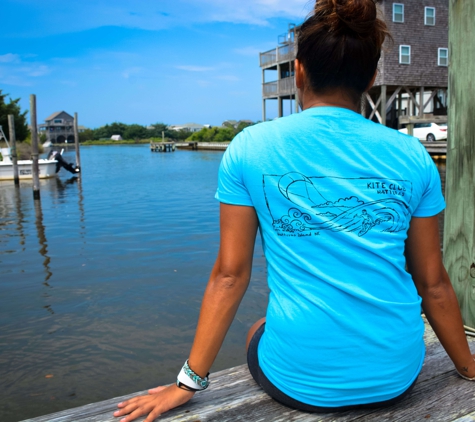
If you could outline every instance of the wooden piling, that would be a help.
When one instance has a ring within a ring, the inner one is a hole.
[[[465,325],[475,327],[475,191],[474,187],[475,173],[475,97],[471,88],[475,71],[475,37],[471,36],[475,23],[475,1],[449,0],[449,99],[446,192],[447,209],[445,215],[444,246],[444,262],[449,274],[458,299]]]
[[[78,114],[76,111],[74,114],[74,138],[75,142],[76,158],[76,167],[81,168],[80,156],[79,141],[78,121]]]
[[[9,132],[10,142],[10,147],[11,151],[10,153],[13,166],[14,184],[19,186],[19,178],[18,163],[16,145],[16,136],[14,124],[14,115],[8,115]]]
[[[35,200],[39,200],[40,198],[39,168],[38,159],[39,154],[38,149],[37,119],[36,108],[36,95],[32,94],[30,96],[30,126],[31,136],[32,158],[32,165],[33,187],[33,196]]]

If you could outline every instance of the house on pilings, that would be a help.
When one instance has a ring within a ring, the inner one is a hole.
[[[422,117],[424,114],[447,115],[448,57],[448,0],[400,0],[399,2],[382,0],[379,5],[380,13],[386,22],[393,37],[393,43],[386,43],[378,68],[378,73],[374,86],[362,99],[361,108],[362,114],[373,120],[391,127],[398,128],[399,115]],[[298,101],[294,78],[294,64],[297,48],[298,27],[290,24],[287,34],[279,38],[279,45],[274,49],[260,54],[260,64],[262,71],[262,108],[263,120],[267,119],[267,101],[277,100],[277,114],[280,118],[288,108],[291,112],[298,112]]]
[[[46,141],[49,141],[54,144],[59,143],[75,143],[74,134],[74,117],[64,111],[60,111],[54,113],[45,119],[45,123],[38,126],[38,131],[39,135],[46,134]],[[78,132],[80,133],[87,129],[85,126],[78,126]]]

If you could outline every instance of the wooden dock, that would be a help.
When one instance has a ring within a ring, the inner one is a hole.
[[[180,149],[203,150],[216,150],[223,151],[227,149],[229,142],[201,142],[192,141],[188,142],[176,143],[176,147]]]
[[[445,140],[443,141],[439,141],[431,142],[421,141],[421,142],[424,146],[429,154],[434,157],[445,158],[446,158],[447,150],[447,141]]]
[[[176,143],[174,142],[160,142],[156,143],[152,142],[150,144],[150,148],[151,152],[174,152],[176,148]]]
[[[475,382],[464,381],[456,373],[452,363],[439,343],[430,327],[426,324],[425,340],[427,348],[425,363],[414,390],[401,403],[385,409],[322,414],[310,414],[284,407],[267,396],[253,381],[245,365],[236,367],[211,374],[210,378],[212,382],[209,389],[196,395],[190,402],[161,416],[157,421],[168,422],[174,421],[193,422],[233,422],[237,421],[256,422],[286,422],[293,421],[306,422],[315,421],[328,422],[332,421],[345,422],[355,421],[364,422],[398,421],[403,422],[425,421],[440,422],[475,422]],[[28,420],[30,422],[117,422],[121,419],[113,417],[117,404],[121,401],[147,392],[143,391],[132,394]],[[475,337],[468,337],[472,352],[475,350]],[[145,417],[136,420],[143,421]]]
[[[160,143],[151,143],[150,146],[151,151],[156,152],[162,152],[175,151],[175,148],[179,149],[198,150],[217,150],[222,151],[226,150],[229,144],[228,142],[219,142],[215,143],[201,142],[190,141],[192,142]],[[435,158],[441,158],[445,159],[447,150],[447,141],[441,141],[431,142],[421,141],[431,156]]]

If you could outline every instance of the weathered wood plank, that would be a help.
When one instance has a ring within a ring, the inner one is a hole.
[[[190,422],[272,421],[279,422],[297,421],[302,422],[317,421],[328,422],[336,420],[340,422],[389,420],[402,422],[427,420],[444,422],[451,421],[463,422],[468,421],[475,421],[475,383],[470,383],[457,376],[450,361],[430,328],[425,333],[427,353],[423,369],[412,394],[400,404],[381,410],[349,412],[325,414],[309,414],[286,408],[268,397],[253,381],[245,364],[212,374],[213,383],[210,389],[198,394],[187,405],[164,414],[159,420],[165,422],[177,421]],[[118,402],[145,392],[140,392],[134,394],[120,397],[28,420],[28,422],[118,422],[112,414],[117,408]],[[469,338],[472,349],[475,349],[475,338]],[[474,419],[459,419],[466,417]]]
[[[449,119],[446,185],[446,194],[447,208],[445,214],[444,252],[444,262],[452,281],[461,309],[465,324],[475,328],[475,191],[474,187],[475,175],[475,97],[473,93],[473,76],[475,72],[475,38],[472,34],[475,23],[475,1],[466,1],[450,0],[449,45],[450,58],[449,75]]]

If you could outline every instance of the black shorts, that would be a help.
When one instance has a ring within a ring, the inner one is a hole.
[[[307,412],[318,412],[323,413],[361,409],[371,409],[390,406],[402,400],[412,389],[418,379],[416,379],[409,388],[400,395],[389,400],[379,402],[364,404],[335,407],[323,407],[310,405],[296,400],[279,390],[264,374],[260,367],[258,357],[258,345],[265,329],[265,323],[257,329],[250,342],[247,354],[247,360],[250,373],[258,385],[272,398],[282,404],[290,408],[296,409]]]

